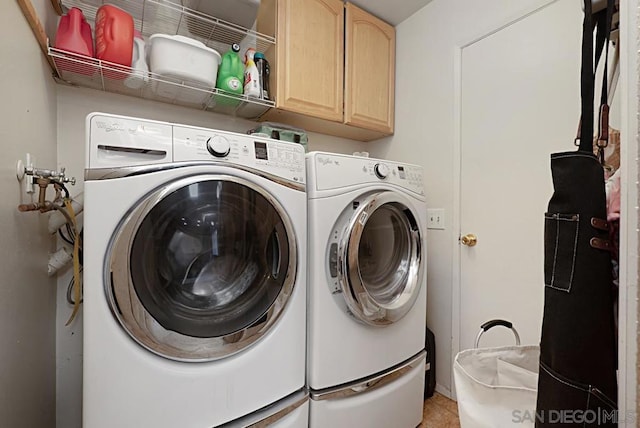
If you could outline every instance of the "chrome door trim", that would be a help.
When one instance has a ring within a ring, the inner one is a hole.
[[[311,399],[317,401],[336,399],[344,399],[357,394],[368,392],[378,389],[400,378],[417,367],[425,364],[426,358],[426,351],[422,350],[416,355],[400,365],[385,373],[371,376],[355,383],[348,385],[343,385],[318,391],[311,390],[310,395]]]
[[[136,202],[117,227],[109,243],[105,257],[104,276],[105,293],[111,312],[126,332],[139,344],[148,350],[158,355],[172,360],[184,362],[201,362],[215,360],[226,357],[241,351],[258,340],[268,332],[282,313],[291,296],[298,272],[298,253],[297,240],[291,220],[282,206],[272,195],[262,188],[249,181],[235,176],[216,174],[201,174],[179,178],[171,182],[162,184]],[[176,190],[195,183],[211,180],[227,181],[246,186],[258,193],[270,202],[282,220],[288,237],[288,243],[290,251],[286,277],[280,293],[261,321],[254,324],[240,331],[224,336],[212,338],[200,338],[184,335],[164,328],[149,314],[139,299],[134,287],[130,272],[130,252],[135,234],[148,213],[163,199]]]
[[[305,183],[292,181],[267,172],[246,166],[222,161],[210,160],[212,161],[192,161],[152,164],[127,167],[85,169],[85,181],[96,180],[104,180],[121,178],[134,176],[168,170],[187,167],[215,166],[241,170],[259,176],[283,186],[299,191],[305,191]]]
[[[309,392],[304,388],[277,402],[258,410],[247,416],[217,426],[217,428],[265,428],[284,418],[304,404],[309,401]],[[285,406],[273,413],[270,413],[281,406]]]
[[[390,191],[380,191],[369,196],[360,203],[343,231],[338,248],[338,281],[349,309],[354,316],[368,325],[377,326],[383,326],[396,322],[406,315],[412,307],[416,300],[420,291],[423,270],[422,263],[422,250],[421,231],[412,229],[405,215],[405,224],[411,245],[410,264],[407,284],[401,294],[393,301],[387,304],[379,303],[369,294],[364,285],[360,274],[358,261],[359,243],[366,224],[372,213],[384,205],[396,203],[410,210],[417,222],[418,217],[410,208],[411,204],[406,197],[399,193]]]

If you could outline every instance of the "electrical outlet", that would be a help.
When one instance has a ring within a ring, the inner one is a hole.
[[[445,230],[445,213],[444,209],[427,209],[427,229],[432,229]]]

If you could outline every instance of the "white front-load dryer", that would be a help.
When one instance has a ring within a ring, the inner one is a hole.
[[[308,405],[305,387],[305,327],[306,211],[304,149],[299,145],[214,130],[97,113],[86,117],[87,142],[84,229],[83,424],[84,428],[249,426],[258,416],[278,427],[306,427]]]
[[[421,422],[424,381],[426,312],[426,210],[422,170],[419,166],[367,158],[319,152],[307,153],[308,238],[309,248],[308,281],[308,349],[307,380],[310,390],[310,427],[414,427]]]

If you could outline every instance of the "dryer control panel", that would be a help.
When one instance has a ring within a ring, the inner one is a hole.
[[[342,188],[360,184],[386,183],[406,189],[419,195],[424,195],[423,170],[420,166],[378,159],[318,152],[308,154],[308,168],[313,169],[315,173],[315,190],[326,190]]]

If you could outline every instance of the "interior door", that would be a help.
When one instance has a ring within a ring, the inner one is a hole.
[[[462,48],[461,68],[461,145],[460,234],[477,236],[476,245],[471,238],[460,244],[460,292],[459,349],[472,348],[480,325],[489,319],[502,318],[513,322],[525,344],[539,344],[543,307],[544,280],[543,275],[543,217],[552,189],[549,156],[553,152],[574,150],[573,142],[579,117],[579,80],[580,44],[582,13],[579,1],[556,1]],[[513,335],[507,329],[493,329],[483,337],[480,346],[500,346],[514,343]]]

